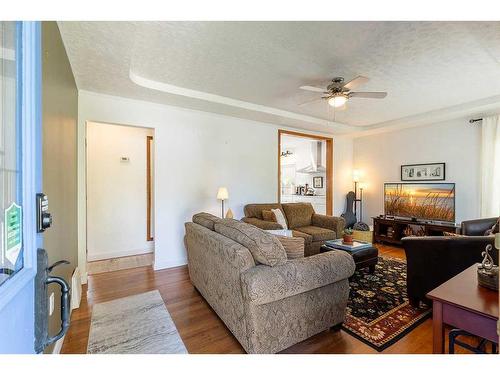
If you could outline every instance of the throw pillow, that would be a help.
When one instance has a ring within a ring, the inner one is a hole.
[[[275,236],[260,229],[252,225],[234,220],[224,219],[215,224],[215,231],[246,247],[251,253],[255,261],[264,265],[273,266],[284,264],[287,260],[286,252],[283,246]]]
[[[270,210],[263,210],[262,213],[263,220],[271,222],[277,222],[275,214]]]
[[[271,210],[275,216],[276,220],[277,223],[281,225],[283,229],[287,230],[288,228],[287,223],[282,211],[279,209],[273,209]]]
[[[304,238],[298,237],[291,237],[276,235],[277,238],[283,246],[285,250],[288,260],[302,258],[304,258]]]

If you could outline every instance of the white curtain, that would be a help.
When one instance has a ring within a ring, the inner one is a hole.
[[[481,185],[481,217],[491,217],[500,216],[500,115],[496,115],[483,118],[482,125],[482,141],[481,172],[482,178]]]

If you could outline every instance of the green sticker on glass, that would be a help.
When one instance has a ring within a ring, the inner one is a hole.
[[[19,255],[20,251],[22,247],[22,208],[18,205],[16,203],[12,203],[5,211],[5,254],[7,259],[13,264],[15,264]]]

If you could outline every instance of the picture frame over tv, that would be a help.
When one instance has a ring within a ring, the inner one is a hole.
[[[399,218],[406,218],[419,221],[455,222],[455,183],[440,183],[418,182],[412,183],[406,182],[384,183],[384,212],[385,216],[391,216]]]
[[[401,165],[401,181],[436,181],[440,180],[444,181],[446,177],[446,165],[443,161],[442,163],[413,164],[405,165]]]

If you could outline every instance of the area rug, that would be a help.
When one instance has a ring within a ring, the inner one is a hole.
[[[379,258],[374,274],[369,274],[367,269],[357,270],[350,280],[350,293],[345,321],[342,328],[350,334],[364,342],[378,351],[382,351],[396,342],[430,316],[431,308],[423,304],[416,308],[412,307],[408,301],[406,286],[406,265],[404,261],[392,258]]]
[[[118,299],[111,301],[97,304],[93,306],[87,353],[92,354],[158,354],[162,353],[173,354],[187,353],[185,346],[168,311],[158,290]]]

